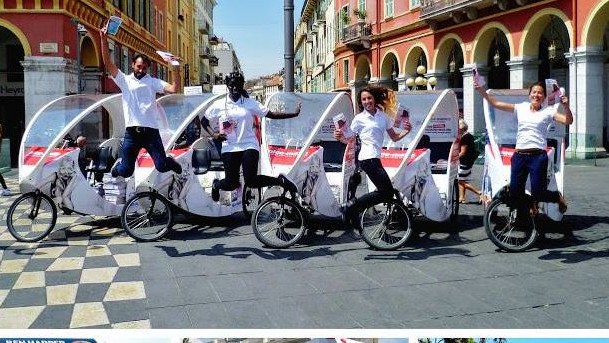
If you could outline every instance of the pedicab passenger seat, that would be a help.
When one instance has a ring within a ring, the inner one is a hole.
[[[110,172],[115,160],[112,154],[112,147],[108,146],[101,147],[97,147],[93,159],[90,164],[85,170],[88,176],[90,173],[101,174]],[[98,177],[95,177],[96,181],[98,181]]]
[[[338,172],[342,171],[342,167],[346,145],[338,141],[321,141],[313,144],[323,147],[323,158],[324,170],[327,172]]]
[[[438,161],[441,160],[447,161],[449,156],[451,147],[452,147],[453,142],[431,142],[429,146],[430,152],[430,162],[432,166],[432,174],[442,174],[446,173],[447,164],[438,165]]]
[[[205,147],[193,149],[192,160],[192,164],[195,175],[199,175],[204,174],[209,171],[220,171],[224,170],[222,161],[220,155],[213,142],[210,139],[209,143]]]

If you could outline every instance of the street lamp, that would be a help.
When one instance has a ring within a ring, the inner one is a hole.
[[[412,89],[415,85],[415,79],[411,77],[407,78],[405,82],[406,82],[406,86],[410,89],[408,90],[412,90]]]

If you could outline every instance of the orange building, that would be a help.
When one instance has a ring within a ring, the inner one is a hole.
[[[355,90],[369,82],[397,89],[455,88],[465,117],[474,131],[479,133],[484,130],[482,100],[473,90],[472,67],[476,66],[487,79],[489,88],[524,88],[539,80],[553,78],[566,88],[575,116],[575,122],[570,128],[570,157],[588,157],[609,147],[609,109],[608,46],[609,0],[405,0],[335,0],[334,9],[337,20],[337,43],[334,50],[335,88],[349,88]]]
[[[111,1],[91,0],[0,0],[0,121],[5,129],[5,138],[10,138],[12,166],[15,166],[21,136],[26,124],[40,107],[52,100],[69,93],[103,93],[119,91],[107,76],[102,64],[98,29],[104,25],[110,15],[120,16],[123,20],[120,32],[110,43],[111,56],[118,67],[125,71],[130,69],[130,62],[134,52],[142,52],[149,56],[153,62],[149,73],[167,79],[167,66],[154,51],[167,50],[165,34],[166,0],[115,0]]]

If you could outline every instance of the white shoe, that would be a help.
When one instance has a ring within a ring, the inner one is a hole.
[[[8,188],[6,189],[2,189],[0,192],[0,196],[11,196],[12,194],[12,192]]]

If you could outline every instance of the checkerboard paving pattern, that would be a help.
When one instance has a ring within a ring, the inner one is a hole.
[[[58,222],[54,231],[42,241],[37,243],[17,243],[7,230],[5,212],[19,194],[7,197],[0,197],[0,214],[2,218],[0,225],[0,329],[53,328],[150,328],[149,314],[146,308],[146,300],[139,256],[135,242],[119,230],[120,224],[118,220],[59,214]],[[18,190],[16,177],[5,177],[9,189]]]

